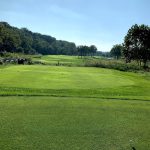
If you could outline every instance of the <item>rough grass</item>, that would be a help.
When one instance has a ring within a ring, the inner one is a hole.
[[[144,70],[144,68],[139,66],[138,66],[137,62],[125,63],[125,60],[121,60],[120,58],[120,60],[112,59],[113,60],[103,59],[105,58],[101,59],[100,58],[98,59],[88,60],[85,62],[85,66],[88,67],[94,67],[105,68],[118,70],[123,71],[133,71],[131,72],[135,71],[133,72],[137,71]],[[149,69],[146,70],[149,71]]]
[[[36,64],[50,65],[55,66],[75,66],[90,67],[94,67],[105,68],[118,70],[123,71],[130,71],[134,72],[141,71],[150,71],[150,66],[148,62],[148,66],[149,66],[146,70],[142,67],[139,67],[137,63],[137,62],[134,61],[130,63],[125,63],[125,60],[121,59],[118,60],[114,59],[108,59],[103,57],[97,56],[92,57],[88,56],[86,56],[81,59],[81,57],[76,56],[58,55],[48,55],[44,56],[32,56],[33,63]]]

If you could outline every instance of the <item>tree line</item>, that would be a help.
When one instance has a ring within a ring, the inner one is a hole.
[[[97,50],[96,46],[92,45],[90,47],[86,46],[79,46],[77,47],[78,55],[79,57],[80,55],[82,59],[83,56],[91,56],[91,57],[95,55],[97,51]]]
[[[10,26],[7,22],[0,22],[0,52],[1,54],[5,52],[31,54],[53,55],[82,55],[80,56],[89,55],[94,55],[94,53],[96,53],[97,48],[94,46],[89,47],[87,46],[76,46],[75,43],[66,41],[58,40],[56,40],[56,38],[46,35],[43,35],[39,33],[34,33],[25,28],[18,29],[18,28]]]
[[[91,56],[98,55],[106,57],[110,57],[110,56],[114,57],[119,60],[120,56],[126,60],[126,62],[130,62],[133,60],[137,61],[139,65],[143,64],[145,68],[147,66],[147,62],[150,61],[150,27],[145,25],[138,25],[136,24],[131,27],[128,31],[126,37],[125,35],[124,42],[121,44],[117,44],[113,46],[110,52],[105,53],[97,50],[96,46],[93,45],[89,46],[76,46],[76,44],[72,42],[64,41],[60,40],[56,40],[56,38],[47,35],[43,35],[39,33],[34,33],[25,28],[18,29],[18,28],[10,26],[7,22],[0,22],[0,53],[1,57],[5,52],[15,53],[32,54],[53,55],[77,55],[83,58],[83,56]]]

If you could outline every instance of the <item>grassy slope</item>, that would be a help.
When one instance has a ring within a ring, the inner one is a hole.
[[[85,150],[124,150],[131,149],[130,144],[130,139],[134,147],[141,150],[148,150],[150,146],[149,138],[150,126],[149,127],[150,121],[149,117],[150,113],[150,101],[144,101],[146,100],[150,100],[150,95],[149,91],[150,87],[150,76],[148,73],[142,74],[131,73],[97,68],[65,67],[47,66],[36,65],[32,66],[9,66],[0,68],[0,145],[0,149],[6,150],[11,149],[28,150],[46,150],[50,149],[55,150],[80,150],[78,149]],[[25,95],[21,97],[15,96],[17,95]],[[13,96],[8,96],[5,95],[15,95]]]
[[[150,95],[149,91],[150,87],[150,79],[149,74],[140,74],[116,71],[114,70],[102,69],[98,68],[68,67],[45,66],[37,65],[32,66],[12,66],[5,68],[1,68],[0,71],[1,76],[0,81],[0,94],[3,95],[49,95],[56,96],[91,97],[111,98],[138,99],[144,99],[142,100],[150,99]]]
[[[77,57],[79,56],[74,56],[58,55],[45,55],[47,56],[35,57],[32,58],[34,62],[35,61],[40,62],[51,65],[57,65],[59,61],[60,66],[61,65],[72,65],[70,66],[76,65],[74,66],[78,65],[79,65],[79,66],[83,64],[86,59],[81,59]],[[87,59],[91,59],[93,58],[89,58]]]

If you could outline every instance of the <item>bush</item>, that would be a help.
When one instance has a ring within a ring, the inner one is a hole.
[[[122,61],[112,60],[93,60],[91,61],[87,61],[85,64],[86,67],[96,67],[105,68],[114,69],[122,71],[137,71],[142,69],[137,65],[134,63],[126,64],[126,63]]]

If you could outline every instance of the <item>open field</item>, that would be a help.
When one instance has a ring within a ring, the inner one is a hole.
[[[149,115],[150,117],[150,73],[140,73],[124,72],[108,69],[81,67],[69,67],[34,65],[19,65],[21,66],[14,65],[10,66],[1,66],[0,69],[0,149],[5,150],[17,150],[46,150],[50,149],[55,150],[106,150],[125,150],[130,149],[132,145],[138,150],[149,150],[150,144],[150,125]]]

